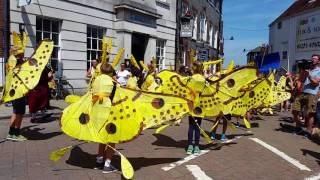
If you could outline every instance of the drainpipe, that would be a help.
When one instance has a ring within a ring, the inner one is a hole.
[[[220,0],[220,4],[219,11],[220,12],[219,17],[219,22],[218,29],[219,33],[217,41],[218,41],[217,46],[217,59],[219,59],[219,57],[220,51],[219,53],[220,47],[220,36],[221,34],[223,38],[223,36],[221,32],[222,28],[221,30],[222,15],[222,10],[223,0]]]
[[[0,43],[3,43],[3,64],[2,62],[3,67],[1,67],[3,70],[3,75],[2,73],[3,81],[3,85],[5,82],[5,64],[7,61],[9,55],[10,43],[10,30],[9,32],[10,25],[9,27],[10,21],[9,10],[10,1],[8,0],[3,0],[3,14],[2,14],[4,18],[3,21],[4,24],[2,34],[3,32],[3,42]]]
[[[175,46],[175,71],[178,70],[179,67],[177,67],[180,62],[179,63],[176,61],[180,61],[180,56],[181,58],[180,53],[180,16],[181,12],[180,12],[181,10],[180,3],[181,5],[180,1],[182,0],[176,0],[176,23],[177,25],[176,29]]]

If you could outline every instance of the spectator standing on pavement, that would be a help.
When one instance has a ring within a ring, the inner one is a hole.
[[[117,71],[117,80],[120,85],[125,87],[127,84],[127,82],[129,78],[131,75],[131,73],[127,70],[125,68],[125,63],[122,63],[119,71]]]
[[[26,99],[25,97],[21,97],[12,101],[13,113],[10,120],[10,127],[9,132],[6,139],[14,141],[23,141],[27,140],[25,137],[20,134],[20,130],[22,122],[23,116],[25,114],[26,108]],[[24,51],[20,52],[19,50],[21,48],[14,47],[10,50],[10,54],[15,54],[15,52],[19,52],[19,53],[15,55],[15,56],[17,60],[16,65],[15,67],[20,66],[24,61]]]
[[[301,112],[301,107],[306,107],[306,122],[308,133],[308,135],[311,135],[313,128],[314,119],[316,110],[317,100],[318,99],[317,95],[319,91],[320,73],[320,55],[315,54],[311,56],[312,58],[312,65],[309,71],[307,71],[303,86],[303,94],[302,94],[295,99],[293,106],[293,116],[294,120],[296,123],[296,133],[298,133],[302,131],[301,125],[302,127],[302,125],[298,118],[299,112],[300,110]]]

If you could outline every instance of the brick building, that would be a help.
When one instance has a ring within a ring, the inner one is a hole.
[[[222,21],[222,0],[178,0],[177,23],[179,24],[178,33],[180,37],[178,40],[179,44],[178,49],[178,59],[180,59],[182,64],[186,65],[190,65],[190,50],[192,49],[196,51],[197,59],[201,61],[205,61],[219,58],[219,56],[223,54],[223,41],[222,34],[223,30]]]

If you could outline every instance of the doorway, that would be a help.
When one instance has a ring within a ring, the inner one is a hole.
[[[131,51],[133,55],[137,61],[144,60],[144,57],[147,45],[149,39],[149,35],[136,33],[133,33],[132,36],[132,51]]]

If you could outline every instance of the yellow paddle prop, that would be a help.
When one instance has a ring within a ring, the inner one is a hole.
[[[199,125],[197,122],[195,122],[199,129],[201,134],[202,134],[207,142],[208,143],[212,143],[212,140],[211,139],[206,133]]]
[[[248,121],[245,117],[243,120],[245,125],[247,129],[250,129],[251,127],[251,123],[250,125],[249,119]]]
[[[211,132],[216,128],[219,123],[219,120],[217,120],[210,130],[210,132]]]
[[[62,158],[72,147],[73,149],[73,146],[67,146],[69,147],[64,147],[50,153],[49,159],[55,162],[56,162]]]
[[[160,134],[160,132],[161,132],[169,126],[170,126],[170,124],[167,124],[163,125],[156,129],[155,134]]]
[[[134,174],[134,171],[132,166],[128,159],[121,153],[114,148],[107,144],[108,148],[109,147],[119,154],[121,158],[121,167],[123,176],[127,179],[132,179]]]

